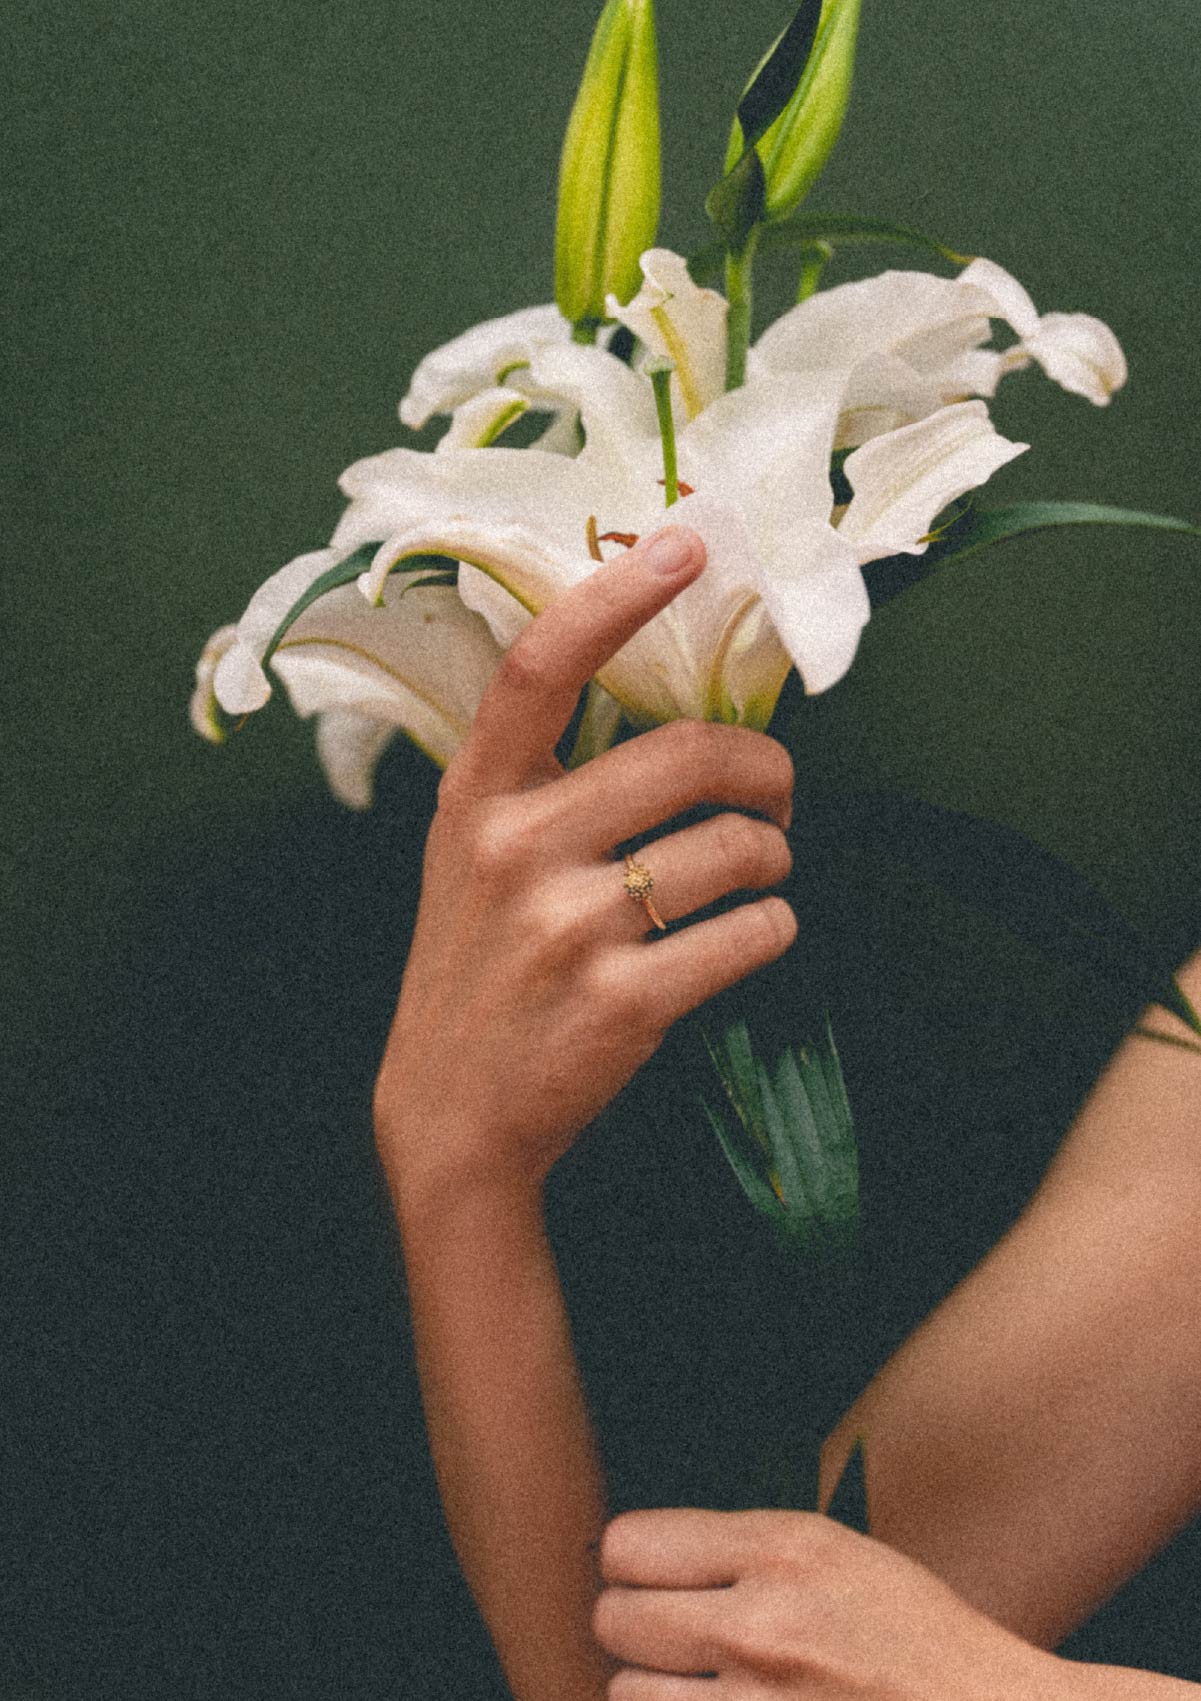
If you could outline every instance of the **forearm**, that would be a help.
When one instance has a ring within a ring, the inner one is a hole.
[[[590,1617],[595,1594],[594,1552],[604,1517],[603,1486],[538,1189],[522,1182],[467,1189],[434,1185],[392,1189],[404,1244],[419,1377],[437,1479],[456,1552],[518,1701],[591,1701],[602,1696],[610,1668],[591,1633]]]
[[[1201,1497],[1201,1277],[1195,1227],[1201,1207],[1201,1059],[1136,1036],[1125,1043],[1080,1116],[1034,1202],[1010,1234],[881,1371],[826,1445],[823,1475],[830,1482],[857,1432],[865,1434],[873,1530],[886,1542],[922,1561],[974,1604],[1036,1643],[1053,1646],[1150,1557],[1195,1510]],[[1201,965],[1195,961],[1182,977],[1196,994]]]

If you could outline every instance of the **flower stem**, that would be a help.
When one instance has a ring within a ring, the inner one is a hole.
[[[818,290],[824,267],[833,256],[834,250],[828,242],[819,240],[802,247],[802,266],[798,282],[797,303],[803,302],[808,299]]]
[[[574,343],[585,345],[595,345],[600,325],[600,320],[587,318],[576,321],[572,327],[571,338]]]
[[[727,251],[725,272],[726,290],[729,307],[727,326],[727,359],[725,385],[727,392],[745,384],[747,352],[750,342],[753,304],[752,275],[758,230],[754,227],[741,251]]]
[[[674,364],[665,360],[650,360],[644,369],[650,377],[653,385],[663,450],[666,505],[669,509],[679,498],[679,488],[675,431],[670,386]]]

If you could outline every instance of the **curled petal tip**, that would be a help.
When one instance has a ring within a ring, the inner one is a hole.
[[[261,709],[271,697],[271,686],[266,674],[252,650],[240,640],[236,640],[222,656],[217,665],[213,678],[213,689],[217,702],[230,715],[243,715]]]

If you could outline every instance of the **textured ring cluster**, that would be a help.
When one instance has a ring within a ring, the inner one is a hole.
[[[623,879],[623,885],[627,894],[633,901],[641,903],[649,919],[660,930],[666,930],[666,924],[651,901],[650,894],[654,887],[655,882],[650,870],[627,854],[625,858],[626,870]]]

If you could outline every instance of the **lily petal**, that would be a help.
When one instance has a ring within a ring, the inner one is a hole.
[[[724,392],[728,302],[716,291],[695,284],[682,257],[667,249],[652,248],[641,256],[644,285],[625,307],[611,294],[605,303],[609,316],[627,327],[655,355],[674,362],[672,385],[675,401],[685,418],[692,419]]]
[[[436,454],[464,448],[484,448],[492,445],[501,434],[530,408],[529,398],[508,386],[497,386],[483,391],[455,410],[450,426],[436,446]]]
[[[298,715],[352,714],[405,733],[443,766],[462,742],[501,653],[483,622],[464,607],[452,586],[416,586],[406,589],[395,580],[386,587],[383,608],[372,609],[352,586],[331,592],[302,615],[276,653],[271,666],[282,678]],[[363,731],[352,741],[346,724],[326,734],[327,754],[340,757],[339,780],[348,797],[362,792],[372,749],[379,753]]]
[[[197,662],[194,687],[189,706],[189,716],[192,727],[201,736],[213,743],[222,743],[225,739],[225,731],[218,716],[218,703],[213,686],[214,676],[221,659],[237,640],[237,627],[231,623],[221,627],[208,639]]]
[[[212,681],[215,698],[228,713],[236,715],[252,712],[264,706],[271,696],[271,687],[262,665],[262,657],[280,623],[298,599],[316,579],[354,549],[345,550],[323,549],[297,557],[269,578],[253,596],[236,628],[236,639],[224,649],[217,662]]]
[[[830,456],[850,371],[831,369],[795,375],[766,376],[720,397],[679,435],[678,450],[682,476],[700,493],[743,509],[755,531],[761,524],[771,533],[799,517],[827,521],[833,499],[829,479]]]
[[[462,450],[441,455],[397,448],[355,463],[342,475],[341,487],[351,501],[334,534],[332,545],[343,556],[363,544],[389,538],[414,528],[471,521],[484,525],[521,526],[540,535],[547,547],[574,554],[586,552],[585,521],[606,499],[606,483],[579,461],[534,450],[498,446],[482,450]],[[455,554],[449,547],[437,553]]]
[[[579,415],[585,438],[578,462],[605,477],[620,477],[643,482],[661,450],[652,386],[614,356],[595,348],[571,345],[542,350],[531,359],[529,381],[536,393]]]
[[[970,262],[954,281],[959,289],[977,288],[990,298],[989,316],[1004,319],[1021,339],[1037,331],[1039,316],[1031,296],[1013,275],[994,262],[982,257]]]
[[[1107,405],[1114,393],[1125,384],[1128,371],[1123,351],[1113,331],[1100,320],[1083,313],[1065,314],[1052,312],[1041,317],[1036,333],[1025,339],[1022,347],[1042,368],[1049,377],[1067,391],[1083,396],[1097,406]]]
[[[989,335],[988,301],[982,291],[964,290],[963,281],[912,271],[890,270],[871,278],[820,291],[783,314],[758,340],[754,348],[772,371],[810,370],[830,366],[852,368],[869,355],[891,352],[907,359],[907,345],[927,337],[933,331],[954,328],[951,345],[958,350],[979,346]],[[926,362],[910,359],[910,364],[927,370]]]
[[[938,513],[963,493],[985,482],[996,470],[1030,446],[1004,439],[991,423],[985,403],[977,400],[952,405],[917,423],[872,439],[849,455],[843,469],[855,495],[838,527],[839,536],[853,546],[861,563],[898,553],[924,554],[926,534]]]
[[[870,616],[870,604],[854,546],[828,524],[806,520],[797,524],[774,552],[771,572],[760,585],[763,602],[782,643],[796,665],[808,694],[826,691],[846,674],[854,658],[862,629]]]
[[[530,307],[478,324],[427,355],[416,368],[408,391],[398,407],[402,422],[413,429],[420,429],[436,414],[451,413],[474,396],[503,382],[508,370],[527,362],[539,347],[570,341],[571,327],[553,304]]]
[[[954,280],[917,272],[894,271],[818,293],[788,311],[758,339],[754,353],[772,371],[802,371],[846,364],[857,368],[848,395],[848,413],[839,426],[838,447],[862,443],[879,430],[894,428],[901,418],[920,419],[936,406],[975,396],[992,396],[1001,375],[1037,360],[1054,380],[1092,400],[1106,400],[1127,375],[1121,349],[1109,328],[1085,315],[1039,315],[1030,295],[1012,275],[990,260],[976,259]],[[1009,324],[1021,341],[1005,352],[985,348],[994,318]],[[907,394],[897,362],[912,369],[912,380]]]
[[[396,728],[387,722],[349,710],[338,709],[319,714],[317,720],[316,746],[321,765],[332,793],[349,808],[367,810],[373,802],[375,772],[382,754],[396,735]]]

